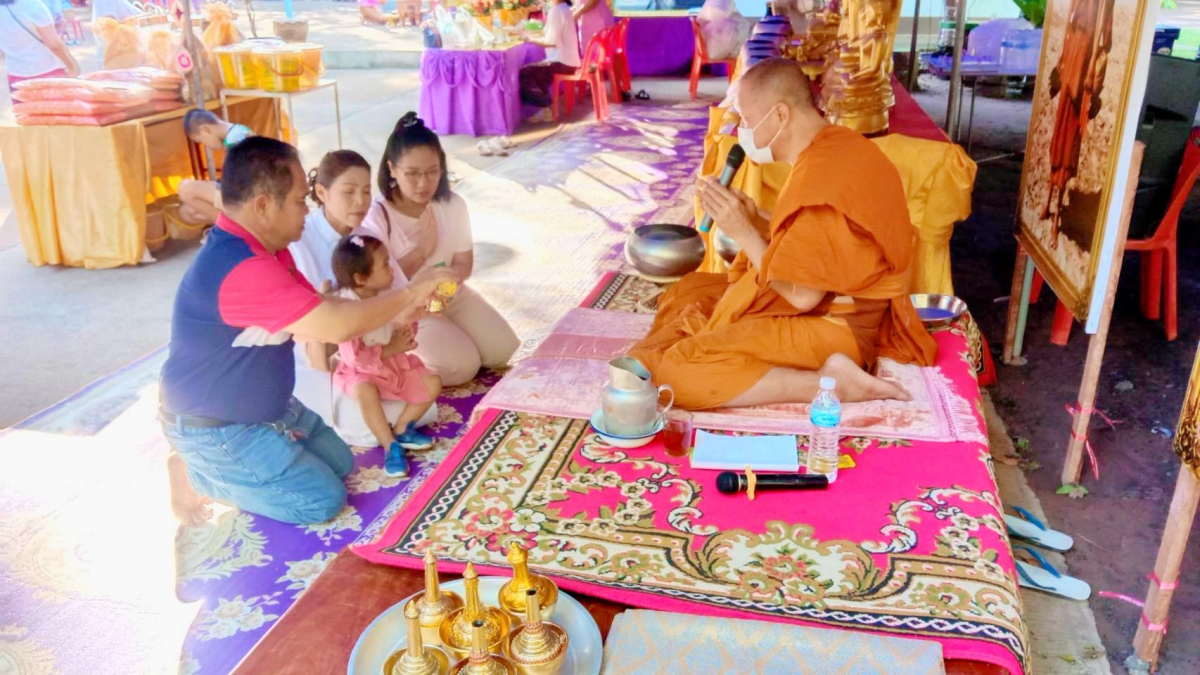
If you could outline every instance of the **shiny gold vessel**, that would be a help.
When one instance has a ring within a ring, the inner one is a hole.
[[[558,590],[556,584],[546,577],[530,572],[528,566],[528,552],[515,541],[510,544],[507,559],[513,568],[514,578],[501,587],[498,597],[498,606],[512,616],[517,623],[525,620],[527,596],[529,590],[536,589],[542,616],[548,618],[552,615],[558,601]]]
[[[410,604],[415,605],[419,612],[422,637],[425,643],[431,645],[442,645],[439,629],[444,620],[453,612],[465,606],[462,597],[451,591],[444,591],[440,589],[435,556],[430,549],[424,557],[425,573],[425,590],[423,596],[412,600]]]
[[[445,675],[450,667],[448,655],[439,648],[424,646],[420,621],[420,613],[415,604],[411,602],[405,606],[405,616],[407,627],[407,646],[390,656],[383,669],[383,675]]]
[[[468,563],[463,578],[466,598],[464,607],[453,612],[443,621],[439,629],[439,636],[442,644],[455,659],[465,659],[472,651],[473,625],[475,621],[483,621],[484,646],[489,653],[499,653],[504,640],[509,633],[513,622],[508,614],[496,607],[483,604],[480,597],[478,575],[472,563]]]
[[[471,647],[468,656],[455,665],[450,671],[450,675],[518,675],[518,671],[508,659],[491,651],[486,644],[487,640],[486,636],[487,630],[484,620],[475,620],[471,626]]]
[[[527,613],[524,625],[514,630],[505,642],[505,653],[512,662],[520,675],[559,675],[566,658],[569,641],[567,634],[562,628],[552,623],[543,622],[536,589],[530,589],[527,593]]]
[[[890,109],[894,104],[891,77],[893,68],[892,51],[900,18],[901,0],[842,0],[837,49],[826,64],[823,81],[820,104],[830,122],[867,134],[881,133],[887,129]]]

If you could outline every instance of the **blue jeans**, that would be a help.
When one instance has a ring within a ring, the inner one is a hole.
[[[187,464],[190,481],[197,492],[216,501],[236,505],[239,509],[288,523],[313,524],[333,518],[346,503],[346,490],[342,479],[352,470],[353,458],[351,450],[320,417],[293,398],[283,419],[271,424],[234,424],[222,427],[202,428],[163,425],[163,431],[169,443]]]

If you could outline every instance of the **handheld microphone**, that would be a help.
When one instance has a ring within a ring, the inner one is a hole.
[[[717,477],[717,488],[720,493],[728,495],[736,494],[740,492],[749,492],[748,496],[753,499],[755,490],[790,490],[823,489],[829,486],[828,477],[822,474],[792,474],[788,473],[772,474],[756,474],[749,470],[745,475],[730,471],[723,471]]]
[[[723,170],[719,177],[718,182],[724,187],[728,187],[739,169],[744,162],[745,158],[745,151],[740,144],[735,144],[729,152]],[[713,225],[713,217],[706,212],[698,228],[700,232],[705,233],[710,231]]]

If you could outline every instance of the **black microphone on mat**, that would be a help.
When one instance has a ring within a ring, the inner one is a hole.
[[[827,488],[829,484],[827,476],[820,474],[800,474],[781,473],[777,474],[754,474],[755,490],[791,490],[820,489]],[[748,491],[750,484],[747,474],[742,474],[731,471],[723,471],[717,477],[717,488],[720,493],[730,495]]]
[[[729,152],[723,169],[718,181],[723,187],[728,187],[739,169],[744,162],[745,158],[745,151],[739,144],[735,144]],[[699,226],[699,231],[705,233],[711,230],[713,223],[713,217],[706,212]]]

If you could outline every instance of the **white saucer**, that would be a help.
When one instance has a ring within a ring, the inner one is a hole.
[[[564,629],[569,637],[568,650],[561,675],[600,675],[603,647],[599,629],[593,617],[577,600],[560,589],[558,601],[553,614],[548,620]],[[407,644],[407,634],[403,608],[415,594],[385,610],[361,634],[350,656],[346,675],[382,675],[384,664],[389,656]],[[496,606],[499,590],[509,579],[504,576],[479,577],[480,596],[483,603]],[[441,583],[441,589],[464,594],[463,580]]]
[[[603,422],[603,410],[597,410],[592,415],[589,421],[592,428],[605,442],[614,447],[629,449],[641,447],[649,443],[664,428],[665,422],[661,414],[652,431],[645,435],[633,436],[623,436],[611,434],[605,430]]]

